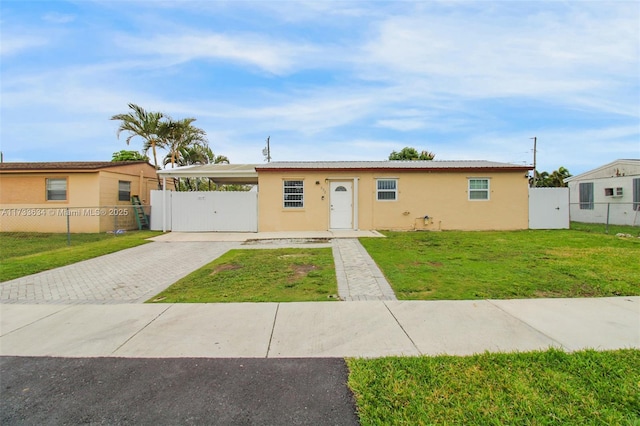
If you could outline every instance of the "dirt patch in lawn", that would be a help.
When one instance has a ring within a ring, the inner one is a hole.
[[[299,279],[303,278],[308,275],[311,271],[318,269],[317,266],[313,265],[291,265],[291,269],[293,270],[294,274],[289,280],[290,282],[299,280]]]
[[[217,267],[212,271],[210,275],[214,275],[220,272],[236,270],[244,268],[243,267],[243,266],[235,264],[224,264]]]

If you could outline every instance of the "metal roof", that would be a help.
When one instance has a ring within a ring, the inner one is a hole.
[[[160,177],[206,177],[211,178],[216,184],[257,184],[258,180],[258,174],[255,169],[256,165],[250,164],[206,164],[202,165],[193,165],[161,170],[157,172]]]
[[[468,161],[446,161],[423,160],[419,161],[330,161],[326,162],[320,161],[298,162],[273,162],[255,166],[257,171],[280,170],[286,169],[309,170],[334,170],[338,169],[345,170],[378,170],[382,169],[405,170],[440,170],[467,169],[486,169],[525,170],[531,170],[532,166],[478,160]]]
[[[115,162],[109,161],[73,161],[71,162],[8,162],[0,163],[0,171],[9,170],[37,171],[54,170],[94,170],[134,164],[144,164],[153,167],[152,165],[145,161],[119,161]]]
[[[485,161],[327,161],[310,161],[306,162],[273,162],[261,164],[211,164],[186,166],[161,170],[156,173],[162,177],[207,177],[220,184],[258,184],[258,172],[266,172],[290,170],[306,171],[321,170],[408,170],[417,171],[488,170],[521,171],[532,170],[531,166]]]

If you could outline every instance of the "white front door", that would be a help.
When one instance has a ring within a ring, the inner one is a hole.
[[[353,229],[353,182],[349,181],[332,181],[330,184],[330,229]]]

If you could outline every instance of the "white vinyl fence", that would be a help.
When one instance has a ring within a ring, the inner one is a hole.
[[[569,188],[529,188],[529,229],[569,229],[570,225],[569,206]]]
[[[215,191],[189,192],[159,191],[152,191],[151,198],[151,229],[184,232],[257,232],[258,226],[258,192],[237,192]],[[163,214],[163,202],[166,202],[165,209]]]

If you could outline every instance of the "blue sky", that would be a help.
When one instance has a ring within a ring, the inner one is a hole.
[[[262,163],[265,140],[270,135],[273,160],[385,160],[391,151],[409,146],[434,152],[437,160],[485,160],[533,164],[533,136],[538,137],[538,170],[552,171],[563,165],[575,175],[619,158],[640,158],[640,2],[554,1],[550,2],[432,1],[413,2],[281,1],[55,1],[1,0],[0,140],[5,161],[55,161],[110,160],[112,153],[124,149],[141,149],[143,143],[134,139],[129,147],[116,137],[117,123],[108,119],[114,114],[128,112],[127,103],[135,103],[149,110],[163,112],[177,119],[194,116],[197,125],[206,131],[214,153],[228,156],[232,163]]]

